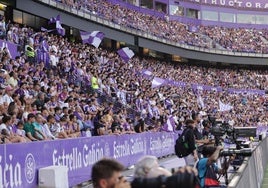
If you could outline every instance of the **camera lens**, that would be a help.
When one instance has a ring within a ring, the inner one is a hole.
[[[186,173],[181,173],[168,177],[164,176],[160,176],[156,178],[137,178],[132,181],[131,186],[133,188],[160,188],[164,187],[169,188],[186,187],[191,188],[195,188],[196,184],[198,184],[198,180],[195,175],[194,173],[190,173],[184,172]]]

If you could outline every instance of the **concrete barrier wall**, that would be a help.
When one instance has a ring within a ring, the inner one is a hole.
[[[259,188],[261,187],[268,159],[268,139],[266,138],[261,142],[259,144],[253,152],[252,156],[245,159],[244,163],[241,165],[237,173],[231,181],[228,186],[230,188],[249,188],[247,187],[254,188]]]

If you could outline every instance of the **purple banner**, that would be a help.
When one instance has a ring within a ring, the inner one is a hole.
[[[167,83],[173,86],[178,87],[185,87],[186,85],[186,83],[185,82],[181,82],[173,80],[168,80]]]
[[[18,51],[17,50],[17,45],[13,43],[3,40],[0,40],[0,46],[2,50],[5,46],[7,48],[10,54],[12,59],[16,59],[14,58],[19,55]]]
[[[203,85],[197,84],[192,84],[192,89],[195,90],[202,90],[213,91],[222,92],[222,88],[218,86],[214,87],[214,86]]]
[[[238,94],[252,94],[265,95],[265,90],[257,90],[243,89],[239,89],[229,88],[228,91],[229,93]]]
[[[153,155],[159,157],[165,156],[174,153],[174,141],[178,135],[174,133],[170,133],[163,132],[159,133],[145,133],[116,136],[108,136],[85,138],[50,141],[16,144],[12,144],[0,145],[0,162],[1,166],[0,173],[0,187],[11,187],[15,188],[20,187],[34,188],[37,187],[38,181],[38,169],[53,165],[62,165],[68,167],[68,175],[69,185],[73,186],[86,181],[90,180],[91,174],[91,168],[94,163],[104,157],[111,157],[116,159],[126,166],[132,166],[141,156],[148,155]]]

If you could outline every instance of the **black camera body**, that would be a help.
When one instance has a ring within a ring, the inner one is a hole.
[[[232,136],[234,132],[234,129],[227,123],[218,122],[216,121],[213,125],[211,129],[211,134],[215,136],[222,136],[226,134],[229,136]]]
[[[190,173],[187,172],[183,173],[179,173],[168,177],[166,176],[160,176],[156,178],[136,178],[132,181],[131,186],[133,188],[164,188],[162,187],[169,188],[175,188],[180,187],[195,188],[198,184],[199,186],[199,180],[197,176],[196,177],[194,173]]]

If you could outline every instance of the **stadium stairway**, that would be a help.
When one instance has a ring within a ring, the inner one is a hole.
[[[263,180],[262,185],[261,187],[264,188],[268,188],[268,166],[267,164],[266,168]]]

